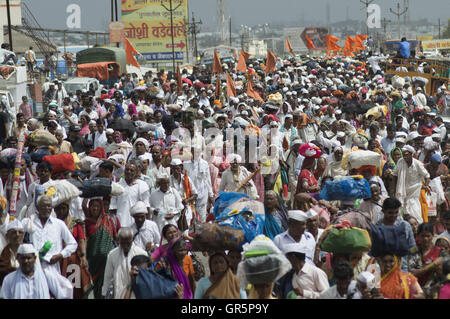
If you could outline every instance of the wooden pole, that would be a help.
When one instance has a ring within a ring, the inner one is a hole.
[[[10,4],[9,0],[6,0],[7,13],[8,27],[8,35],[9,39],[10,51],[13,51],[12,32],[11,25],[10,5]],[[3,28],[1,31],[3,32]]]

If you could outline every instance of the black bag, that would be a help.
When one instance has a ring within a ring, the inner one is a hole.
[[[189,228],[187,221],[186,214],[186,209],[184,209],[181,213],[181,214],[177,222],[177,225],[180,231],[183,232]]]
[[[248,282],[252,284],[260,284],[265,283],[274,282],[280,271],[280,266],[281,262],[277,257],[268,255],[266,256],[260,256],[249,258],[244,261],[244,268]]]
[[[407,239],[406,230],[406,225],[402,223],[396,226],[376,225],[372,224],[370,225],[371,229],[371,235],[372,247],[370,253],[370,255],[374,257],[378,257],[382,256],[386,254],[393,254],[401,257],[405,256],[409,254],[409,244]]]
[[[111,185],[111,180],[107,178],[92,178],[94,179],[90,179],[83,181],[82,186],[82,192],[81,197],[85,198],[100,197],[109,196],[111,193],[112,188]]]
[[[172,299],[176,297],[175,287],[177,283],[165,268],[162,268],[157,271],[151,268],[146,269],[139,269],[139,271],[135,281],[132,286],[133,291],[137,299]]]

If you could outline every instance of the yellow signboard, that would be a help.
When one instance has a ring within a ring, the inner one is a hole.
[[[122,21],[125,25],[125,36],[142,55],[146,61],[157,63],[169,62],[172,61],[172,33],[173,38],[175,57],[175,61],[179,62],[183,62],[184,58],[184,53],[188,44],[187,32],[188,26],[186,25],[188,18],[187,0],[122,0]],[[166,9],[170,9],[170,2],[172,2],[172,9],[176,9],[172,12],[173,22],[173,28],[171,28],[171,13]]]
[[[439,40],[434,40],[426,41],[422,41],[422,46],[424,51],[432,51],[436,49],[438,50],[449,49],[450,49],[450,39],[443,39]]]

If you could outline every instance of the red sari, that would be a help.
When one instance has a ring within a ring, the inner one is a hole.
[[[309,187],[318,186],[318,182],[313,173],[306,169],[303,169],[299,175],[297,185],[296,194],[304,192],[309,193],[309,191],[306,191],[303,187],[303,180],[305,180],[306,178]]]

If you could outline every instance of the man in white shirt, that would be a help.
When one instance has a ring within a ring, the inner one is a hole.
[[[446,141],[447,137],[447,130],[444,123],[442,118],[441,116],[437,116],[435,119],[435,123],[437,128],[440,130],[439,132],[441,140],[442,141]]]
[[[369,53],[369,57],[368,57],[367,61],[370,65],[372,69],[373,74],[381,73],[382,70],[381,69],[378,63],[378,62],[386,59],[388,57],[382,56],[373,56],[372,53]]]
[[[292,286],[294,291],[297,296],[297,299],[319,299],[321,293],[328,289],[329,289],[328,277],[324,271],[312,264],[305,262],[305,258],[306,248],[299,243],[289,244],[285,246],[285,253],[287,258],[290,262],[295,272],[292,279]]]
[[[195,187],[197,193],[196,205],[196,209],[202,222],[205,222],[207,215],[207,209],[208,203],[212,204],[214,195],[212,187],[210,170],[208,162],[201,158],[201,148],[194,148],[194,157],[191,161],[187,161],[183,163],[184,169],[187,170],[192,177],[192,181]]]
[[[177,222],[182,210],[186,207],[183,205],[181,197],[177,190],[170,186],[170,177],[166,173],[162,173],[157,176],[157,181],[159,185],[159,188],[153,192],[150,197],[150,206],[153,213],[153,219],[161,230],[165,225],[170,224],[177,225]]]
[[[120,180],[119,183],[125,190],[123,194],[119,196],[112,196],[110,204],[110,212],[116,214],[118,217],[122,227],[129,227],[133,224],[133,220],[130,214],[130,209],[139,201],[146,203],[148,210],[148,214],[150,214],[150,210],[149,199],[150,195],[147,183],[141,180],[137,179],[138,174],[138,165],[131,160],[125,167],[125,178]]]
[[[416,100],[416,105],[418,108],[422,108],[425,106],[427,106],[427,99],[425,95],[425,94],[422,93],[422,89],[421,87],[417,87],[416,90],[416,94],[414,97],[415,102]]]
[[[52,246],[41,260],[42,269],[51,268],[59,273],[60,273],[60,266],[59,262],[63,259],[69,257],[76,251],[78,244],[64,222],[54,217],[50,216],[53,210],[52,205],[52,199],[46,195],[42,195],[38,200],[36,207],[37,209],[37,217],[34,213],[30,218],[24,218],[22,222],[25,228],[25,232],[29,233],[31,242],[36,249],[40,251],[46,242],[51,242]]]
[[[133,232],[131,228],[127,227],[123,227],[118,231],[119,243],[119,247],[115,248],[109,252],[105,268],[104,281],[102,288],[102,298],[104,298],[109,292],[111,285],[113,288],[113,299],[124,299],[128,287],[131,283],[130,273],[131,267],[131,260],[134,256],[141,255],[147,255],[147,252],[133,243]]]
[[[301,243],[305,247],[306,261],[313,264],[316,242],[313,235],[306,231],[306,224],[308,217],[306,213],[300,210],[289,210],[288,213],[288,230],[278,235],[274,238],[274,242],[277,247],[284,253],[286,245],[290,244]]]
[[[159,245],[160,239],[160,231],[156,223],[150,220],[146,219],[148,213],[146,203],[139,201],[131,208],[130,212],[134,220],[134,222],[131,227],[133,234],[133,240],[134,244],[150,253],[152,251]]]
[[[220,191],[230,192],[234,192],[238,186],[244,182],[247,177],[251,174],[244,166],[240,166],[241,161],[241,157],[236,154],[232,154],[229,161],[231,166],[223,172],[219,188]],[[257,199],[259,198],[257,190],[253,180],[250,179],[247,184],[243,185],[239,191],[247,194],[253,199]]]
[[[50,299],[50,295],[46,277],[45,276],[37,261],[37,250],[30,244],[22,244],[18,250],[18,260],[20,265],[19,269],[7,275],[4,279],[0,296],[1,299]]]

